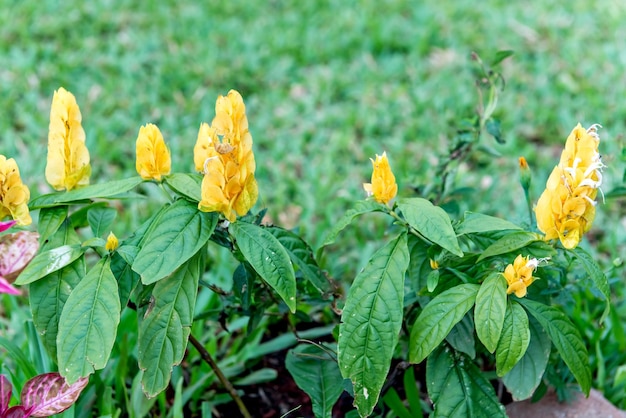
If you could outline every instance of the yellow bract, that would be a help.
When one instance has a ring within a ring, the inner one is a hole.
[[[600,140],[597,131],[597,124],[586,130],[578,124],[571,133],[568,138],[559,163],[553,170],[547,182],[545,190],[539,199],[535,210],[538,227],[545,235],[544,240],[559,239],[565,248],[571,249],[577,246],[583,234],[589,230],[595,216],[595,209],[597,192],[602,182],[601,170],[604,166],[601,161],[598,149]]]
[[[136,142],[136,169],[138,173],[143,179],[161,181],[163,175],[168,175],[171,171],[171,160],[170,153],[165,143],[162,135],[158,127],[152,123],[141,127]]]
[[[392,172],[385,152],[383,152],[382,156],[376,155],[376,160],[371,159],[373,166],[373,171],[371,179],[371,183],[364,183],[363,186],[369,197],[373,195],[375,200],[386,205],[396,196],[398,187],[396,183],[394,174]]]
[[[105,245],[105,249],[111,252],[112,251],[116,250],[119,246],[119,242],[117,238],[111,231],[107,238],[106,244]]]
[[[514,261],[514,263],[507,266],[505,270],[504,275],[508,283],[507,294],[515,293],[516,297],[524,297],[527,293],[527,287],[531,285],[534,280],[532,274],[536,269],[539,262],[536,258],[522,257],[522,255],[518,255]]]
[[[220,212],[231,222],[235,220],[237,215],[244,216],[256,202],[258,195],[258,189],[254,174],[256,165],[252,148],[252,138],[249,131],[244,102],[240,94],[236,90],[231,90],[226,97],[220,96],[217,100],[215,109],[216,115],[212,122],[211,126],[205,123],[201,124],[194,150],[194,163],[197,170],[204,173],[201,189],[201,200],[198,206],[200,210],[208,212]]]
[[[13,158],[7,159],[4,155],[0,155],[0,221],[7,216],[11,216],[20,225],[29,225],[32,221],[27,204],[30,197],[30,192],[28,187],[22,183],[18,166]]]
[[[85,133],[81,124],[81,114],[75,98],[72,94],[61,87],[54,94],[50,114],[47,163],[45,173],[47,182],[56,190],[71,190],[80,186],[88,185],[91,172],[89,152],[85,144]]]

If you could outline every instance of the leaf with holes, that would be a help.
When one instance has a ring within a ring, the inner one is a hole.
[[[67,384],[65,379],[57,372],[37,375],[26,382],[21,393],[21,404],[30,412],[30,416],[39,417],[46,417],[63,412],[74,404],[89,381],[87,378],[82,378],[70,385]]]
[[[367,265],[355,279],[349,291],[341,319],[338,341],[338,358],[341,374],[353,382],[354,390],[355,404],[362,417],[371,413],[378,400],[379,395],[388,372],[401,327],[403,313],[404,279],[408,267],[409,259],[406,232],[374,253]]]

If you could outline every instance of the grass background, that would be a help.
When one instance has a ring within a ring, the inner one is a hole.
[[[456,172],[457,184],[475,188],[462,207],[524,222],[526,208],[517,180],[517,158],[524,154],[534,171],[534,196],[536,200],[570,130],[580,121],[584,126],[601,122],[602,152],[605,164],[605,192],[621,185],[625,162],[620,160],[626,116],[626,3],[611,0],[533,1],[528,2],[451,0],[401,1],[388,0],[250,1],[99,0],[95,1],[0,0],[0,153],[16,159],[33,196],[49,191],[44,175],[49,110],[53,91],[62,85],[74,94],[80,106],[92,160],[92,183],[134,176],[134,145],[140,125],[150,122],[158,125],[171,149],[174,171],[192,171],[192,150],[200,123],[213,119],[215,98],[234,87],[244,96],[254,142],[261,207],[268,207],[269,218],[280,226],[297,227],[315,248],[330,227],[354,201],[364,197],[361,185],[372,174],[369,158],[386,150],[404,196],[414,193],[414,187],[432,182],[433,171],[462,117],[471,115],[477,103],[469,55],[474,50],[487,61],[499,50],[510,49],[516,54],[503,63],[502,72],[507,84],[495,115],[501,120],[505,143],[501,145],[487,137],[483,144],[490,152],[480,152]],[[614,286],[625,283],[620,261],[626,258],[624,200],[610,199],[600,206],[591,236],[605,267],[615,266],[611,278]],[[350,280],[374,249],[367,241],[384,232],[384,226],[373,222],[348,231],[337,248],[355,248],[324,260],[337,278]],[[114,230],[119,236],[148,216],[149,203],[144,202],[126,213]],[[616,305],[625,319],[626,313],[621,292]]]

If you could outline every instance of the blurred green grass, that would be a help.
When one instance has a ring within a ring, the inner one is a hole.
[[[49,108],[53,91],[62,85],[74,93],[81,107],[93,169],[93,183],[134,175],[134,144],[139,127],[151,121],[160,127],[173,153],[173,170],[192,170],[192,150],[201,121],[211,122],[215,98],[233,88],[243,93],[255,143],[261,207],[268,207],[270,220],[287,227],[296,227],[315,246],[321,243],[325,232],[354,200],[364,197],[361,184],[369,179],[371,168],[368,158],[387,150],[403,195],[413,194],[413,187],[432,182],[437,159],[444,152],[460,118],[471,115],[477,102],[469,55],[474,50],[487,61],[500,49],[516,51],[501,68],[507,84],[496,114],[501,121],[506,144],[484,141],[499,157],[484,155],[457,170],[457,185],[476,187],[476,192],[463,207],[524,222],[526,215],[516,173],[518,156],[525,155],[535,172],[534,193],[536,200],[568,134],[577,122],[604,124],[602,151],[606,167],[604,191],[620,184],[623,166],[619,161],[626,115],[625,87],[626,48],[626,5],[612,0],[559,2],[457,1],[280,1],[260,2],[124,1],[0,1],[0,109],[1,153],[15,157],[34,195],[49,191],[43,177]],[[595,229],[612,234],[611,242],[623,242],[624,211],[616,203],[600,209]],[[138,203],[122,220],[137,225],[149,204]],[[624,248],[613,247],[609,258],[625,257]]]

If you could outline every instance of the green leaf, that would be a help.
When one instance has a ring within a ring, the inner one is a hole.
[[[476,284],[461,284],[443,292],[430,301],[422,311],[413,325],[411,330],[409,346],[409,358],[411,363],[420,363],[439,345],[455,326],[474,305],[480,286]]]
[[[214,213],[207,213],[199,211],[195,204],[181,199],[170,206],[153,222],[157,224],[150,227],[143,241],[144,243],[134,261],[133,268],[141,277],[142,283],[146,285],[153,283],[168,276],[203,247],[210,237],[217,223],[218,216]]]
[[[348,293],[340,324],[338,342],[338,357],[340,369],[344,378],[348,378],[353,382],[356,406],[362,417],[371,413],[378,400],[379,395],[388,372],[401,327],[403,312],[404,278],[409,262],[407,235],[403,233],[374,254],[367,265],[355,279]]]
[[[182,361],[193,321],[193,316],[198,287],[199,279],[204,269],[204,250],[200,250],[179,267],[172,275],[156,283],[152,293],[154,304],[148,311],[139,326],[138,349],[139,366],[143,372],[142,383],[145,394],[149,397],[154,397],[166,388],[170,380],[173,367]]]
[[[531,397],[541,382],[549,359],[552,345],[550,339],[546,333],[535,319],[531,317],[528,322],[530,331],[530,342],[524,355],[507,374],[504,375],[502,379],[509,392],[512,394],[513,399],[517,401],[526,399]]]
[[[86,249],[77,244],[72,245],[65,245],[42,252],[36,256],[31,261],[18,277],[14,284],[21,285],[31,283],[44,277],[51,273],[60,269],[71,263],[83,254]]]
[[[591,386],[591,372],[588,354],[584,343],[578,331],[566,315],[555,307],[545,305],[538,302],[527,299],[519,299],[520,302],[533,317],[538,321],[548,334],[552,342],[580,385],[583,392],[588,396]]]
[[[499,218],[486,215],[480,213],[466,212],[463,220],[455,229],[458,235],[496,231],[509,230],[520,230],[520,227],[508,221]]]
[[[179,173],[175,173],[164,177],[165,183],[180,196],[185,197],[195,202],[199,202],[201,199],[201,191],[202,175],[198,174]]]
[[[116,252],[111,255],[111,270],[118,283],[120,303],[122,307],[125,307],[128,303],[132,291],[140,280],[139,276],[132,268],[127,259],[125,259],[123,254]]]
[[[303,278],[309,281],[319,292],[323,294],[330,291],[330,283],[318,265],[314,257],[313,252],[309,245],[299,236],[292,232],[282,228],[273,226],[266,229],[276,237],[287,251],[293,264],[297,266]]]
[[[272,287],[286,303],[292,313],[296,310],[296,284],[295,273],[288,252],[278,240],[268,231],[260,226],[239,220],[229,226],[229,231],[236,240],[236,244],[244,257],[264,281]]]
[[[453,254],[462,257],[463,253],[459,246],[457,238],[448,215],[442,208],[433,205],[430,201],[420,198],[398,199],[398,207],[402,212],[407,222],[422,235],[429,240],[439,245]]]
[[[56,361],[57,357],[57,338],[60,318],[64,306],[70,294],[80,281],[85,276],[86,272],[84,257],[79,257],[78,259],[63,268],[52,273],[37,281],[31,283],[29,287],[29,296],[33,319],[34,324],[46,349],[52,358]]]
[[[87,215],[87,219],[93,233],[94,237],[101,237],[105,234],[107,234],[110,232],[110,228],[117,215],[117,211],[115,209],[108,207],[95,206],[88,211]]]
[[[340,232],[348,226],[352,222],[355,217],[368,213],[380,211],[384,211],[386,207],[382,204],[371,199],[367,200],[357,201],[352,209],[347,210],[344,214],[334,225],[331,230],[327,235],[320,248],[320,249],[333,243],[336,239]]]
[[[507,298],[506,291],[507,287],[506,280],[500,272],[494,272],[487,276],[481,285],[476,297],[475,316],[475,323],[477,335],[479,339],[485,346],[490,353],[494,352],[500,339],[504,321],[507,304]]]
[[[439,270],[433,270],[428,274],[427,279],[427,286],[428,292],[433,292],[436,288],[438,284],[440,276]]]
[[[605,309],[599,321],[602,324],[610,311],[610,290],[607,278],[606,276],[592,256],[580,247],[568,251],[574,254],[576,258],[581,264],[595,285],[602,294],[605,300]]]
[[[533,242],[538,240],[537,235],[536,234],[524,231],[516,231],[504,236],[485,249],[479,257],[477,261],[478,262],[488,257],[507,253],[524,247]]]
[[[487,133],[493,136],[496,141],[501,144],[505,142],[502,136],[501,128],[501,124],[499,120],[494,118],[489,118],[486,122],[485,126]]]
[[[501,62],[505,59],[513,55],[515,51],[511,50],[501,50],[496,52],[495,56],[491,62],[490,66],[495,66]]]
[[[520,360],[526,352],[530,341],[530,331],[528,317],[524,309],[514,300],[508,303],[501,336],[496,349],[496,365],[497,375],[501,377],[508,373]]]
[[[107,256],[99,261],[78,284],[70,294],[65,304],[59,320],[59,327],[57,339],[59,371],[67,380],[70,385],[79,379],[105,367],[114,344],[121,311],[117,283],[110,269],[110,261]]]
[[[97,198],[110,198],[116,195],[127,192],[143,182],[142,177],[131,177],[131,178],[87,186],[67,192],[57,192],[36,197],[30,201],[29,206],[30,210],[47,207],[56,206],[60,204],[69,204]]]
[[[285,362],[285,366],[300,389],[301,389],[311,398],[313,410],[315,417],[324,418],[331,418],[333,406],[343,391],[343,380],[336,361],[328,357],[327,353],[316,346],[300,344],[295,348],[288,351]],[[330,346],[326,348],[334,351],[334,347]]]
[[[39,213],[38,227],[38,231],[40,235],[40,242],[44,242],[56,233],[67,217],[68,213],[68,206],[58,206],[60,207],[46,208],[42,208]]]
[[[461,354],[455,354],[447,347],[441,346],[428,357],[426,368],[426,379],[428,393],[434,404],[433,418],[440,417],[468,417],[481,418],[506,417],[505,408],[500,404],[493,387],[473,362],[466,358]]]
[[[452,329],[445,339],[455,350],[467,354],[470,358],[474,359],[476,355],[474,332],[474,322],[471,315],[466,314],[461,321],[458,322]]]

